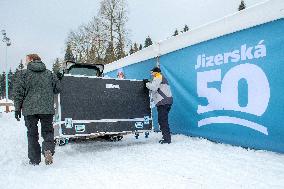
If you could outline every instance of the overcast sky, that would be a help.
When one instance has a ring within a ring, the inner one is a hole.
[[[65,51],[65,41],[70,30],[75,30],[82,24],[89,22],[93,16],[97,15],[99,8],[99,0],[0,0],[0,30],[5,29],[9,38],[11,39],[12,44],[8,49],[8,67],[14,70],[22,58],[24,62],[25,55],[29,53],[38,53],[46,64],[48,68],[51,68],[52,64],[57,57],[63,58]],[[127,26],[130,31],[129,39],[133,42],[144,43],[145,38],[149,35],[154,42],[161,41],[172,35],[175,29],[182,30],[185,24],[192,28],[236,12],[241,0],[128,0],[129,10],[129,21]],[[5,47],[4,43],[0,41],[0,73],[5,69]],[[265,0],[245,0],[247,7],[252,6]]]

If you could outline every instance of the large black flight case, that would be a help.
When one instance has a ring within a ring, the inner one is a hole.
[[[55,105],[56,111],[54,122],[55,134],[55,139],[61,143],[72,138],[94,138],[103,136],[113,140],[120,140],[124,134],[134,133],[137,138],[139,134],[144,132],[146,137],[152,129],[152,117],[150,105],[149,92],[144,86],[143,81],[133,80],[123,80],[91,76],[93,74],[83,74],[89,72],[90,72],[90,67],[86,69],[86,65],[80,66],[77,64],[71,73],[70,68],[68,74],[65,74],[61,82],[62,92],[57,96]]]

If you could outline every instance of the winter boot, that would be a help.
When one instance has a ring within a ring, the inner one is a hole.
[[[39,165],[39,163],[31,161],[29,161],[29,164],[35,166]]]
[[[45,164],[48,165],[52,164],[53,162],[53,158],[52,154],[50,150],[46,150],[44,153],[45,160]]]
[[[158,142],[161,144],[167,144],[165,143],[170,144],[171,142],[172,141],[167,141],[163,139]]]

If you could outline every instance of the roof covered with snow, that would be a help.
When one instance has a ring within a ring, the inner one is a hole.
[[[148,47],[115,62],[105,65],[105,73],[133,64],[153,58],[190,46],[209,40],[228,34],[232,33],[252,27],[269,22],[279,19],[284,18],[284,0],[268,0],[263,2],[256,5],[235,13],[222,18],[200,26],[189,31],[171,38],[154,44]]]

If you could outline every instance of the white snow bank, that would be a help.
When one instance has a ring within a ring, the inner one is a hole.
[[[0,118],[1,116],[1,112],[2,114],[5,110],[6,112],[6,106],[8,102],[9,105],[13,105],[15,103],[13,101],[9,99],[6,101],[5,97],[4,99],[1,99],[0,102]],[[9,111],[14,111],[15,110],[14,106],[9,106]]]
[[[157,143],[161,136],[160,134],[152,133],[149,139],[141,137],[137,140],[131,135],[125,137],[122,141],[114,143],[108,142],[83,142],[75,144],[69,144],[65,146],[56,148],[55,161],[53,165],[47,166],[42,163],[36,167],[28,165],[26,131],[23,120],[20,122],[15,121],[11,112],[0,118],[1,137],[0,142],[0,189],[51,189],[55,188],[66,189],[91,188],[157,188],[176,189],[189,188],[193,189],[200,188],[213,188],[217,189],[228,188],[255,188],[260,189],[275,188],[284,189],[284,155],[262,151],[247,150],[239,147],[235,147],[228,145],[213,143],[203,139],[193,138],[180,135],[173,136],[173,143],[169,145],[162,145]]]
[[[6,102],[11,103],[13,104],[14,102],[13,101],[9,99],[6,101],[6,98],[3,99],[2,100],[1,98],[0,103],[8,103]]]

